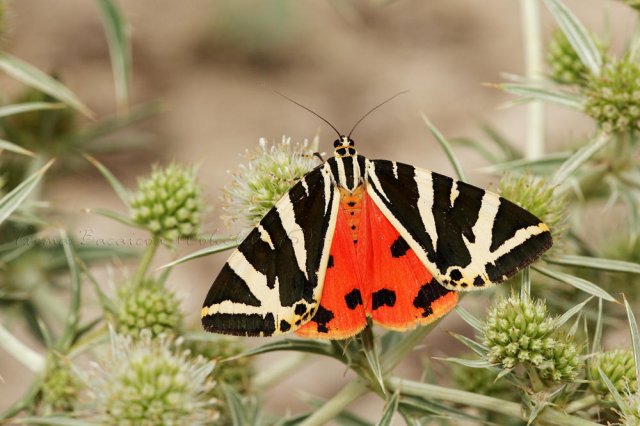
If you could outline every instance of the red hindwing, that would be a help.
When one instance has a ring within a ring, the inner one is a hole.
[[[441,317],[455,307],[458,299],[457,293],[446,289],[438,284],[407,243],[366,193],[362,192],[357,208],[345,208],[343,204],[339,211],[320,303],[317,312],[311,320],[296,331],[300,336],[334,339],[342,339],[355,335],[366,326],[366,316],[371,317],[375,323],[393,330],[403,330],[432,322]]]

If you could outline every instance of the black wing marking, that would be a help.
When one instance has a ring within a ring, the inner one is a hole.
[[[548,227],[531,213],[495,194],[442,175],[408,165],[385,160],[366,160],[367,193],[413,249],[440,284],[452,290],[470,290],[501,282],[535,260],[553,244]]]
[[[210,288],[202,309],[202,324],[207,331],[233,335],[266,336],[293,331],[313,316],[316,311],[324,280],[339,204],[339,195],[331,174],[330,167],[325,163],[307,174],[271,209],[231,256]]]

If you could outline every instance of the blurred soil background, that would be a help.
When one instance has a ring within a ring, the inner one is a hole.
[[[196,163],[210,206],[208,232],[229,232],[219,220],[220,189],[230,181],[226,171],[237,167],[245,150],[256,148],[259,137],[279,141],[284,134],[297,141],[320,133],[321,150],[330,155],[335,134],[317,118],[271,92],[278,89],[322,115],[346,132],[366,110],[402,89],[411,91],[379,110],[360,125],[354,136],[359,153],[369,157],[393,159],[451,175],[452,168],[418,116],[422,110],[447,137],[485,137],[479,129],[482,123],[489,123],[518,145],[524,146],[525,108],[500,108],[510,97],[482,83],[501,81],[501,72],[524,74],[519,2],[512,0],[396,0],[384,5],[375,1],[215,0],[133,0],[120,2],[130,23],[133,43],[133,105],[156,100],[162,102],[165,111],[135,127],[136,143],[142,141],[144,147],[98,156],[129,188],[135,188],[136,176],[147,174],[152,163]],[[5,49],[46,71],[53,72],[101,117],[115,112],[114,90],[107,46],[96,2],[73,0],[14,0],[10,5],[10,32],[3,43]],[[143,233],[85,213],[82,209],[99,207],[124,212],[124,207],[99,173],[79,160],[79,166],[48,180],[45,195],[76,238],[89,244],[105,244],[144,237]],[[265,396],[268,409],[280,414],[302,410],[303,392],[329,398],[350,378],[341,365],[325,359],[309,358],[308,364]],[[170,278],[170,287],[180,292],[189,320],[197,327],[202,299],[229,253],[223,253],[177,267]],[[613,1],[591,0],[565,0],[567,4],[589,28],[614,35],[631,33],[632,11]],[[452,314],[431,334],[423,349],[402,366],[404,376],[419,377],[423,359],[457,350],[446,330],[463,330],[456,314]],[[592,125],[572,112],[549,109],[548,144],[569,147],[571,141],[590,133]],[[0,351],[0,411],[26,390],[29,372],[8,355]],[[461,148],[457,151],[474,184],[495,187],[496,179],[476,171],[484,163]],[[374,420],[382,404],[373,397],[359,401],[354,410]],[[0,95],[5,103],[24,89],[4,76],[0,76]],[[543,10],[546,38],[553,27],[550,16]],[[199,244],[181,245],[182,254],[201,248]],[[257,360],[258,366],[277,360],[277,354]],[[436,371],[446,375],[447,367],[433,360]],[[464,304],[478,303],[483,298],[469,297]]]

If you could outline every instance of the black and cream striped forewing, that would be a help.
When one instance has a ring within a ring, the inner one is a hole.
[[[202,324],[207,331],[226,334],[249,336],[266,336],[293,331],[309,320],[315,313],[320,298],[339,205],[339,195],[331,174],[330,167],[325,163],[307,174],[271,209],[231,256],[210,288],[202,309]]]
[[[546,225],[530,212],[495,194],[445,176],[405,164],[384,160],[366,160],[365,164],[368,193],[379,208],[396,228],[440,284],[452,290],[472,290],[502,282],[522,268],[535,260],[552,245],[551,235]]]

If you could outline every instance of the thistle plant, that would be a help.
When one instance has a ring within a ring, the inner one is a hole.
[[[163,334],[177,334],[183,321],[183,315],[180,309],[180,302],[174,293],[158,282],[153,280],[147,280],[141,283],[130,282],[118,287],[117,298],[115,303],[114,322],[116,329],[119,334],[132,336],[136,339],[145,330],[150,331],[153,337]]]
[[[488,361],[506,370],[511,370],[519,365],[534,369],[539,376],[554,382],[573,381],[578,375],[582,362],[580,358],[578,349],[569,336],[560,334],[557,325],[557,320],[549,315],[545,303],[541,300],[533,301],[527,298],[522,298],[516,295],[499,301],[490,308],[483,331],[484,345],[489,348],[487,356]]]
[[[201,190],[196,180],[196,169],[184,167],[175,164],[171,164],[165,168],[154,167],[150,176],[139,180],[137,192],[132,195],[131,206],[131,216],[134,221],[148,229],[155,236],[164,240],[167,244],[171,244],[180,238],[188,239],[197,235],[204,208]]]
[[[0,313],[0,346],[33,372],[30,389],[0,413],[0,424],[206,424],[241,425],[302,424],[312,426],[330,423],[371,424],[353,412],[350,403],[369,393],[383,401],[378,424],[386,426],[401,416],[407,424],[456,421],[472,424],[542,424],[587,426],[603,423],[640,424],[637,382],[640,338],[634,313],[638,301],[632,292],[640,272],[638,261],[638,201],[640,197],[638,165],[639,80],[638,51],[640,32],[633,33],[615,60],[561,0],[522,0],[527,74],[497,87],[528,101],[526,147],[491,130],[489,144],[467,139],[465,145],[483,155],[500,179],[499,193],[542,218],[564,246],[547,254],[508,283],[505,297],[482,291],[466,296],[455,314],[470,326],[463,335],[450,333],[475,355],[460,357],[448,352],[442,357],[453,365],[452,378],[445,372],[428,382],[405,378],[396,367],[434,342],[430,334],[437,323],[401,333],[369,327],[352,339],[334,342],[281,338],[246,347],[243,340],[205,334],[180,307],[181,288],[167,285],[175,268],[193,258],[234,248],[238,239],[216,234],[214,246],[177,258],[181,240],[200,237],[206,201],[196,177],[197,169],[189,165],[155,166],[130,189],[103,164],[87,155],[123,202],[127,213],[97,209],[91,211],[143,231],[150,244],[140,254],[112,248],[102,251],[81,246],[62,228],[58,243],[45,247],[42,237],[50,228],[51,210],[39,207],[46,198],[41,182],[51,178],[49,157],[56,154],[59,172],[77,164],[88,165],[76,152],[98,154],[97,146],[112,146],[107,134],[148,116],[154,109],[129,108],[130,52],[126,18],[114,1],[99,1],[113,65],[117,114],[88,125],[80,116],[96,116],[64,83],[64,69],[59,80],[5,52],[0,52],[0,68],[31,88],[2,108],[0,122],[2,194],[0,198],[0,300],[7,309]],[[315,153],[327,140],[297,143],[285,138],[274,144],[263,139],[231,175],[231,182],[223,190],[223,220],[252,227],[300,177],[321,163]],[[306,366],[308,357],[329,357],[354,373],[354,379],[328,399],[317,402],[307,411],[282,420],[260,404],[278,382]],[[543,113],[547,102],[573,109],[593,121],[595,129],[573,129],[585,138],[563,140],[566,150],[546,153]],[[544,3],[559,26],[546,53],[552,75],[544,77],[540,46],[538,10]],[[94,268],[95,261],[109,261],[125,279],[112,292]],[[456,147],[429,122],[461,181],[466,178]],[[634,350],[602,351],[602,343],[628,328]],[[13,328],[14,318],[27,325],[39,346],[24,343]],[[252,358],[278,351],[277,361],[255,369]],[[609,220],[609,209],[626,213],[614,231],[602,225]],[[34,242],[25,248],[7,244],[17,232]],[[158,251],[176,260],[161,266]],[[600,214],[595,222],[584,219],[595,208]],[[2,31],[5,2],[0,0],[0,35]],[[14,104],[28,104],[27,110],[17,113]]]
[[[622,133],[640,129],[640,65],[634,60],[628,57],[624,57],[619,60],[611,60],[603,67],[600,75],[590,77],[585,91],[586,99],[585,112],[591,117],[607,132],[617,132]]]
[[[52,352],[47,358],[43,384],[42,385],[42,401],[45,411],[52,412],[56,412],[73,411],[75,407],[79,404],[80,394],[82,390],[81,380],[73,369],[72,365],[70,361]]]
[[[560,30],[554,30],[552,37],[547,49],[547,62],[551,70],[551,78],[561,84],[572,85],[584,85],[588,78],[589,74],[589,70],[583,63],[564,33]]]
[[[608,399],[613,399],[606,384],[603,381],[599,372],[602,371],[611,382],[619,393],[630,392],[637,392],[638,386],[635,368],[635,361],[632,351],[628,350],[617,349],[598,354],[589,361],[589,369],[593,391],[599,395],[603,395]]]
[[[313,154],[317,150],[318,138],[310,143],[306,140],[300,143],[292,143],[291,139],[283,136],[282,140],[278,143],[269,143],[264,139],[260,139],[258,148],[252,151],[247,151],[245,157],[248,162],[239,166],[237,170],[230,173],[233,179],[232,183],[223,189],[223,208],[226,214],[222,217],[229,223],[241,222],[243,226],[250,227],[254,226],[299,179],[318,165],[320,160]]]
[[[198,357],[192,357],[190,351],[181,348],[181,342],[162,334],[156,338],[147,330],[143,330],[138,340],[134,341],[129,337],[111,333],[112,350],[110,356],[101,362],[88,380],[90,404],[102,424],[135,425],[200,425],[214,423],[218,415],[214,408],[214,402],[208,394],[215,385],[210,376],[215,366],[214,362]]]

